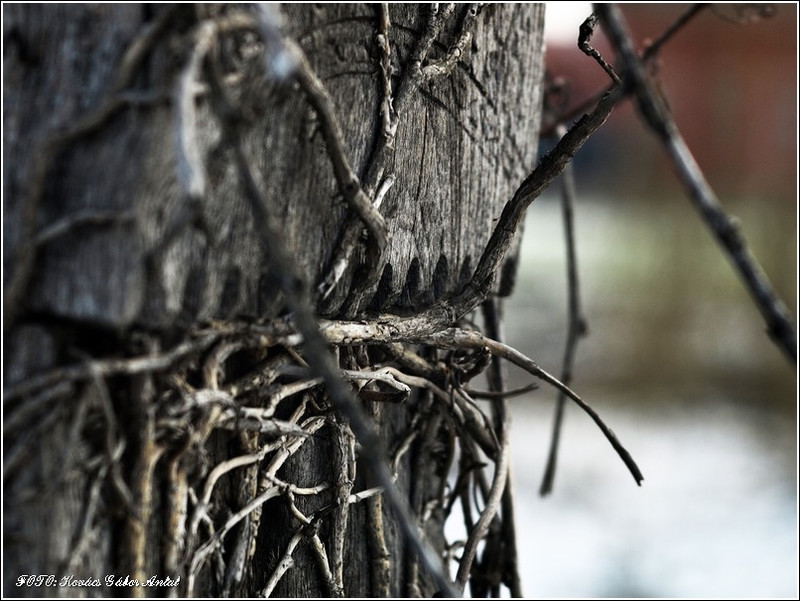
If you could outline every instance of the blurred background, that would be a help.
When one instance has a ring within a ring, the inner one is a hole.
[[[577,250],[582,300],[590,334],[578,344],[572,387],[595,407],[637,460],[646,478],[640,489],[592,422],[574,406],[567,407],[554,492],[544,500],[538,494],[549,442],[555,392],[547,387],[513,401],[512,441],[521,569],[525,594],[537,597],[798,597],[797,476],[797,373],[766,335],[763,320],[728,261],[694,211],[655,138],[640,123],[629,102],[615,110],[605,127],[575,158]],[[752,5],[717,5],[702,12],[661,51],[658,67],[660,86],[688,143],[727,211],[739,218],[752,250],[797,320],[797,4]],[[553,374],[560,373],[567,326],[566,258],[558,192],[556,185],[528,210],[518,285],[507,305],[506,328],[508,341]],[[605,73],[576,47],[578,25],[592,12],[589,3],[555,3],[547,6],[548,71],[567,83],[567,105],[577,105],[607,85]],[[659,36],[689,5],[622,5],[638,47]],[[591,42],[609,59],[614,58],[599,28]],[[512,386],[528,383],[526,376],[512,369]]]

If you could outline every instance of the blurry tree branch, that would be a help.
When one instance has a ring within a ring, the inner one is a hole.
[[[727,214],[698,166],[667,107],[653,83],[635,49],[619,8],[612,4],[601,4],[596,6],[612,42],[616,48],[624,65],[623,78],[624,86],[634,94],[639,114],[645,123],[660,139],[695,207],[735,266],[766,322],[769,335],[791,362],[797,364],[797,337],[790,313],[775,291],[771,283],[756,259],[752,254],[737,222]]]

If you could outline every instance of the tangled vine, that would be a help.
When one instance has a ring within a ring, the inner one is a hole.
[[[204,223],[203,204],[209,179],[197,143],[196,95],[206,95],[287,307],[286,316],[263,323],[220,321],[193,325],[176,343],[144,330],[135,334],[119,357],[81,357],[73,364],[27,378],[4,390],[6,453],[3,479],[13,479],[24,469],[33,441],[69,407],[72,433],[94,433],[94,455],[80,467],[92,476],[85,511],[62,567],[65,574],[75,570],[97,535],[101,493],[107,486],[124,515],[121,537],[134,579],[146,582],[154,561],[180,585],[169,593],[196,596],[200,579],[213,580],[220,596],[235,594],[265,542],[260,526],[269,503],[280,499],[294,530],[282,547],[269,549],[271,572],[261,578],[260,595],[270,596],[293,564],[297,548],[306,547],[329,596],[345,596],[345,540],[353,506],[366,506],[373,589],[377,596],[391,595],[388,513],[393,514],[412,553],[405,577],[409,597],[425,594],[428,578],[442,594],[461,595],[469,582],[473,595],[498,594],[500,585],[521,596],[514,544],[513,501],[508,483],[509,447],[508,398],[522,391],[506,390],[501,359],[512,363],[579,405],[595,422],[638,483],[644,479],[636,463],[601,417],[569,386],[502,341],[501,303],[493,294],[497,277],[528,206],[564,171],[570,160],[627,94],[635,94],[649,123],[669,141],[675,138],[660,108],[647,103],[655,97],[614,8],[603,9],[588,23],[579,43],[611,74],[614,84],[572,127],[562,129],[560,141],[520,185],[506,205],[471,276],[461,290],[413,315],[373,314],[363,310],[377,290],[391,241],[380,204],[395,178],[392,167],[395,138],[410,99],[423,85],[448,76],[468,52],[473,28],[484,8],[479,3],[464,8],[448,44],[439,41],[444,26],[456,15],[455,5],[433,5],[399,82],[392,66],[392,25],[387,4],[377,7],[375,39],[381,76],[380,137],[362,179],[355,174],[330,95],[296,42],[282,34],[278,12],[270,6],[252,12],[195,10],[184,38],[187,47],[172,98],[140,96],[126,90],[138,67],[164,35],[177,10],[166,10],[131,44],[120,67],[114,93],[101,108],[52,135],[43,144],[31,175],[18,260],[5,297],[5,331],[14,324],[33,271],[38,247],[79,225],[126,217],[82,213],[37,233],[36,215],[55,156],[69,144],[101,128],[113,116],[133,104],[171,102],[175,112],[179,178],[186,205],[149,259],[154,266],[183,228]],[[351,215],[326,274],[317,283],[304,282],[296,271],[269,201],[261,190],[242,141],[248,122],[214,50],[243,31],[259,36],[267,79],[296,83],[316,115],[336,182]],[[331,447],[328,476],[314,482],[292,481],[283,468],[323,434]],[[364,249],[364,276],[336,319],[317,316],[348,267],[357,260]],[[400,464],[435,457],[437,487],[401,493]],[[598,19],[609,26],[623,60],[620,77],[587,42]],[[431,520],[442,523],[458,505],[465,520],[467,539],[432,545],[425,525]],[[372,416],[413,406],[405,429],[376,433]],[[760,294],[777,340],[790,340],[783,312],[773,294]],[[159,550],[148,547],[148,524],[160,519],[165,533]],[[445,566],[447,557],[459,561],[454,581]],[[131,438],[122,437],[121,418],[133,423]],[[474,379],[484,373],[489,386],[483,391]],[[220,453],[220,432],[229,447]],[[446,48],[432,59],[435,44]],[[66,449],[65,465],[76,462]],[[483,327],[474,323],[479,309]]]

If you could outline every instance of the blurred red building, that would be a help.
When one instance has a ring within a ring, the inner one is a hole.
[[[719,194],[726,197],[795,201],[797,165],[797,4],[763,5],[713,5],[699,14],[662,49],[657,64],[659,82],[682,132],[701,167]],[[630,184],[635,191],[674,179],[653,136],[645,132],[629,101],[624,103],[606,124],[603,134],[603,171],[619,183]],[[580,52],[575,44],[557,45],[548,45],[547,64],[551,76],[563,76],[570,84],[570,104],[578,104],[608,84],[607,76],[594,61]],[[621,7],[639,48],[656,38],[692,5],[684,4],[626,4]],[[614,56],[599,27],[591,42],[611,62]],[[753,19],[754,13],[762,13],[770,7],[774,15]],[[746,19],[746,24],[734,20]]]

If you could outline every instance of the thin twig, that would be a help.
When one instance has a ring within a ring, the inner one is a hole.
[[[612,66],[606,62],[598,50],[591,46],[589,42],[595,30],[598,21],[598,17],[597,13],[592,13],[581,25],[579,29],[578,48],[585,54],[593,58],[600,65],[613,81],[614,85],[618,85],[620,81]]]
[[[321,129],[339,188],[351,210],[357,214],[368,231],[371,241],[371,254],[372,260],[371,271],[368,278],[377,280],[384,265],[389,243],[389,232],[383,217],[373,206],[372,202],[365,192],[347,157],[343,133],[335,112],[333,101],[324,85],[313,70],[301,48],[292,40],[285,40],[286,47],[293,56],[297,64],[296,79],[318,117]]]
[[[442,25],[449,15],[454,9],[454,4],[446,4],[440,11],[440,6],[437,2],[429,5],[429,12],[425,27],[422,34],[419,39],[413,52],[409,64],[409,73],[412,79],[416,79],[421,77],[421,71],[424,64]],[[407,94],[413,86],[408,86]],[[404,84],[400,87],[406,87]]]
[[[538,166],[521,184],[510,201],[506,204],[470,281],[463,292],[453,300],[450,304],[456,316],[460,317],[468,313],[490,295],[498,269],[504,259],[527,208],[563,171],[574,155],[600,126],[605,122],[619,98],[621,91],[618,88],[603,98],[594,110],[575,123],[552,150],[542,158]]]
[[[295,549],[305,535],[307,526],[304,525],[299,527],[288,543],[286,550],[264,588],[261,592],[259,596],[269,598],[280,580],[285,573],[294,566],[294,561],[292,557]]]
[[[25,422],[34,418],[38,419],[50,410],[51,405],[72,395],[74,391],[73,385],[69,382],[58,382],[52,386],[45,388],[35,396],[30,397],[23,403],[17,404],[13,411],[9,410],[8,404],[4,403],[3,409],[4,417],[2,426],[4,437],[12,436],[23,431]]]
[[[471,397],[478,399],[486,399],[491,400],[503,398],[509,398],[523,395],[538,389],[540,387],[535,382],[522,387],[505,391],[483,391],[473,390],[469,388],[464,388],[464,391],[468,393]]]
[[[388,3],[380,3],[378,10],[378,33],[375,38],[376,44],[380,52],[381,84],[381,108],[382,132],[388,143],[393,143],[392,139],[396,133],[397,123],[397,116],[393,106],[391,77],[393,73],[391,57],[390,35],[391,25]]]
[[[735,220],[728,216],[698,166],[669,111],[650,78],[641,60],[636,53],[629,33],[619,10],[615,5],[600,5],[598,9],[608,30],[609,36],[618,50],[625,65],[626,85],[632,86],[640,116],[662,142],[693,204],[737,270],[767,324],[767,331],[776,344],[796,367],[797,361],[797,335],[790,313],[776,292],[762,268],[750,251],[743,233]]]
[[[213,551],[221,545],[224,538],[231,529],[249,514],[261,506],[267,501],[280,495],[280,490],[278,486],[271,486],[265,491],[253,499],[246,505],[235,513],[227,520],[222,529],[218,530],[214,535],[195,552],[190,564],[188,572],[188,596],[194,596],[194,583],[200,568]]]
[[[3,482],[10,481],[31,458],[32,453],[39,450],[40,438],[53,429],[56,424],[63,422],[64,416],[57,405],[56,409],[44,414],[44,416],[34,422],[31,428],[23,430],[20,436],[15,440],[16,444],[4,450],[3,457]]]
[[[260,490],[259,494],[241,508],[228,519],[222,529],[214,533],[212,537],[194,552],[189,566],[187,584],[187,593],[190,597],[193,593],[196,576],[205,561],[222,543],[227,533],[243,519],[256,512],[267,501],[280,495],[286,489],[273,483]],[[273,478],[282,465],[305,443],[307,437],[297,437],[291,444],[280,446],[278,451],[271,459],[268,467],[262,475],[265,481]],[[199,522],[207,516],[206,508],[210,499],[210,489],[214,487],[207,482],[206,490],[202,500],[195,501],[195,508],[189,528],[189,542],[186,549],[192,549]],[[304,421],[303,426],[308,433],[312,434],[324,425],[326,418],[316,417]],[[216,474],[216,480],[220,477],[228,467],[239,467],[246,464],[253,456],[238,458],[242,465],[234,465],[238,460],[233,460]]]
[[[263,476],[274,485],[277,486],[282,494],[304,496],[311,496],[316,495],[330,488],[330,483],[324,483],[309,487],[300,487],[292,483],[283,480],[268,472]]]
[[[332,424],[332,431],[334,455],[334,470],[335,476],[334,487],[336,507],[333,508],[332,525],[331,557],[335,582],[338,590],[344,590],[345,542],[349,517],[349,498],[355,482],[356,474],[356,459],[355,438],[349,426],[341,420],[335,419]]]
[[[383,489],[379,487],[375,487],[366,489],[350,495],[347,501],[351,504],[357,503],[370,498],[374,496],[379,495],[383,492]]]
[[[138,509],[131,491],[123,479],[120,463],[118,450],[120,442],[116,441],[119,430],[118,423],[109,391],[101,372],[87,359],[86,364],[97,392],[100,406],[105,420],[105,449],[109,464],[109,469],[113,485],[131,515],[135,515]]]
[[[621,444],[614,433],[603,421],[599,414],[573,391],[553,376],[542,369],[533,361],[515,349],[486,337],[478,332],[455,328],[451,328],[422,338],[419,342],[433,345],[442,348],[479,348],[483,346],[488,347],[493,354],[502,357],[563,392],[588,414],[596,424],[623,461],[639,486],[643,478],[641,472],[630,454]]]
[[[239,530],[236,540],[231,550],[226,557],[226,565],[221,594],[221,598],[230,598],[233,587],[241,581],[244,575],[245,565],[249,549],[249,545],[251,538],[252,520],[252,516],[247,516]]]
[[[503,515],[501,536],[504,542],[504,579],[512,598],[523,598],[521,581],[519,570],[519,564],[516,538],[518,534],[515,516],[516,511],[514,501],[511,465],[509,465],[506,485],[503,495],[501,511]]]
[[[126,212],[112,212],[92,210],[85,210],[67,216],[40,230],[36,237],[35,242],[37,246],[41,246],[70,232],[76,228],[88,225],[102,226],[101,225],[133,222],[136,214],[130,211]]]
[[[473,3],[467,9],[463,18],[460,30],[455,41],[448,51],[445,57],[422,67],[421,73],[423,82],[427,82],[439,77],[443,77],[449,75],[455,67],[469,46],[472,39],[472,34],[471,30],[479,15],[484,3]]]
[[[665,44],[690,21],[711,4],[705,3],[697,3],[690,8],[671,24],[655,41],[648,45],[642,55],[642,60],[647,61],[658,53]]]
[[[575,352],[578,341],[586,332],[587,328],[585,319],[582,313],[577,265],[573,212],[576,194],[574,173],[572,165],[568,165],[562,176],[562,192],[561,201],[567,256],[568,304],[568,320],[567,335],[560,379],[568,387],[571,383]],[[555,475],[559,443],[566,399],[564,392],[559,392],[556,402],[556,410],[553,422],[550,447],[544,475],[539,490],[540,496],[545,496],[551,492]],[[557,131],[562,136],[566,133],[566,129],[562,124]]]
[[[507,399],[501,399],[497,401],[500,420],[498,427],[500,438],[491,489],[486,499],[485,506],[477,522],[469,534],[463,552],[456,579],[456,584],[463,591],[466,586],[477,550],[478,544],[485,536],[500,507],[507,480],[510,457],[510,440],[509,436],[510,422],[508,403]],[[491,323],[492,334],[499,338],[501,334],[499,330],[499,320],[495,303],[500,302],[496,299],[489,299],[484,304],[484,313],[490,317],[486,320]],[[502,392],[503,387],[502,367],[495,361],[490,385],[498,392]]]
[[[417,411],[409,427],[409,432],[397,446],[393,460],[393,472],[397,473],[400,460],[405,453],[412,449],[411,443],[416,441],[407,464],[408,474],[422,474],[428,470],[428,463],[433,454],[444,417],[444,411],[431,411],[433,404],[433,395],[429,392],[419,395]],[[430,498],[431,492],[426,485],[427,479],[416,478],[412,483],[410,499],[411,508],[420,527],[424,528],[425,524],[423,516],[426,496]],[[423,597],[420,584],[422,579],[420,559],[413,554],[408,554],[405,580],[407,581],[405,595],[411,597]],[[442,486],[446,485],[445,477]]]
[[[118,443],[115,455],[101,464],[90,486],[81,524],[81,529],[76,541],[72,546],[72,552],[62,571],[64,573],[74,573],[79,567],[84,555],[97,535],[97,530],[92,528],[100,499],[102,485],[110,466],[119,460],[125,445]]]
[[[361,229],[356,224],[345,226],[345,232],[339,245],[342,250],[332,264],[325,279],[317,285],[317,294],[323,302],[333,291],[345,272],[349,263],[352,252],[345,252],[344,249],[355,249],[356,245],[361,234]],[[390,174],[383,180],[375,193],[373,201],[373,207],[378,210],[389,190],[395,182],[395,176]]]
[[[492,427],[488,417],[481,409],[467,394],[461,387],[454,387],[452,398],[464,418],[461,425],[471,438],[477,443],[488,458],[496,461],[501,446]]]
[[[195,536],[200,520],[200,516],[209,505],[211,497],[214,487],[219,479],[224,475],[235,469],[251,465],[260,461],[265,457],[267,453],[273,450],[270,446],[265,445],[258,452],[250,454],[234,457],[218,464],[213,468],[206,478],[202,496],[195,505],[195,511],[192,519],[190,523],[189,532],[191,537]]]
[[[503,580],[509,589],[511,596],[515,598],[522,597],[521,579],[519,573],[514,502],[511,467],[509,458],[505,487],[502,494],[501,505],[501,532],[497,535],[502,537],[503,557]],[[482,306],[486,332],[489,337],[499,340],[504,339],[503,328],[502,299],[486,300]],[[510,446],[510,426],[511,422],[510,409],[506,396],[500,396],[501,402],[493,404],[495,411],[495,419],[501,429],[501,442],[505,439]],[[487,373],[487,380],[492,391],[499,393],[504,392],[506,379],[504,367],[498,356],[493,355],[491,364]]]
[[[642,55],[643,60],[651,60],[657,53],[669,41],[695,17],[710,5],[701,3],[693,6],[676,19],[654,43],[646,48]],[[569,110],[562,113],[557,119],[553,121],[551,126],[543,127],[540,136],[544,138],[552,136],[555,128],[562,123],[567,123],[593,107],[616,86],[613,84],[607,88]]]
[[[120,92],[130,84],[136,74],[136,70],[152,49],[160,36],[164,33],[165,29],[177,12],[178,6],[165,6],[152,22],[148,23],[127,48],[117,71],[117,77],[114,87],[114,92]]]
[[[187,198],[198,203],[204,198],[206,189],[206,175],[197,138],[197,119],[194,92],[194,88],[198,79],[203,62],[215,39],[216,27],[212,21],[205,21],[196,27],[194,46],[187,64],[178,80],[175,103],[177,120],[176,135],[178,179],[182,184]]]
[[[102,377],[123,374],[130,375],[148,372],[156,372],[166,370],[176,362],[186,357],[203,351],[220,338],[219,332],[205,332],[198,338],[182,342],[171,350],[160,355],[139,357],[124,359],[104,359],[58,368],[30,378],[4,391],[4,403],[14,399],[28,395],[46,387],[53,386],[61,382],[69,382],[86,380],[92,377],[94,373]]]

